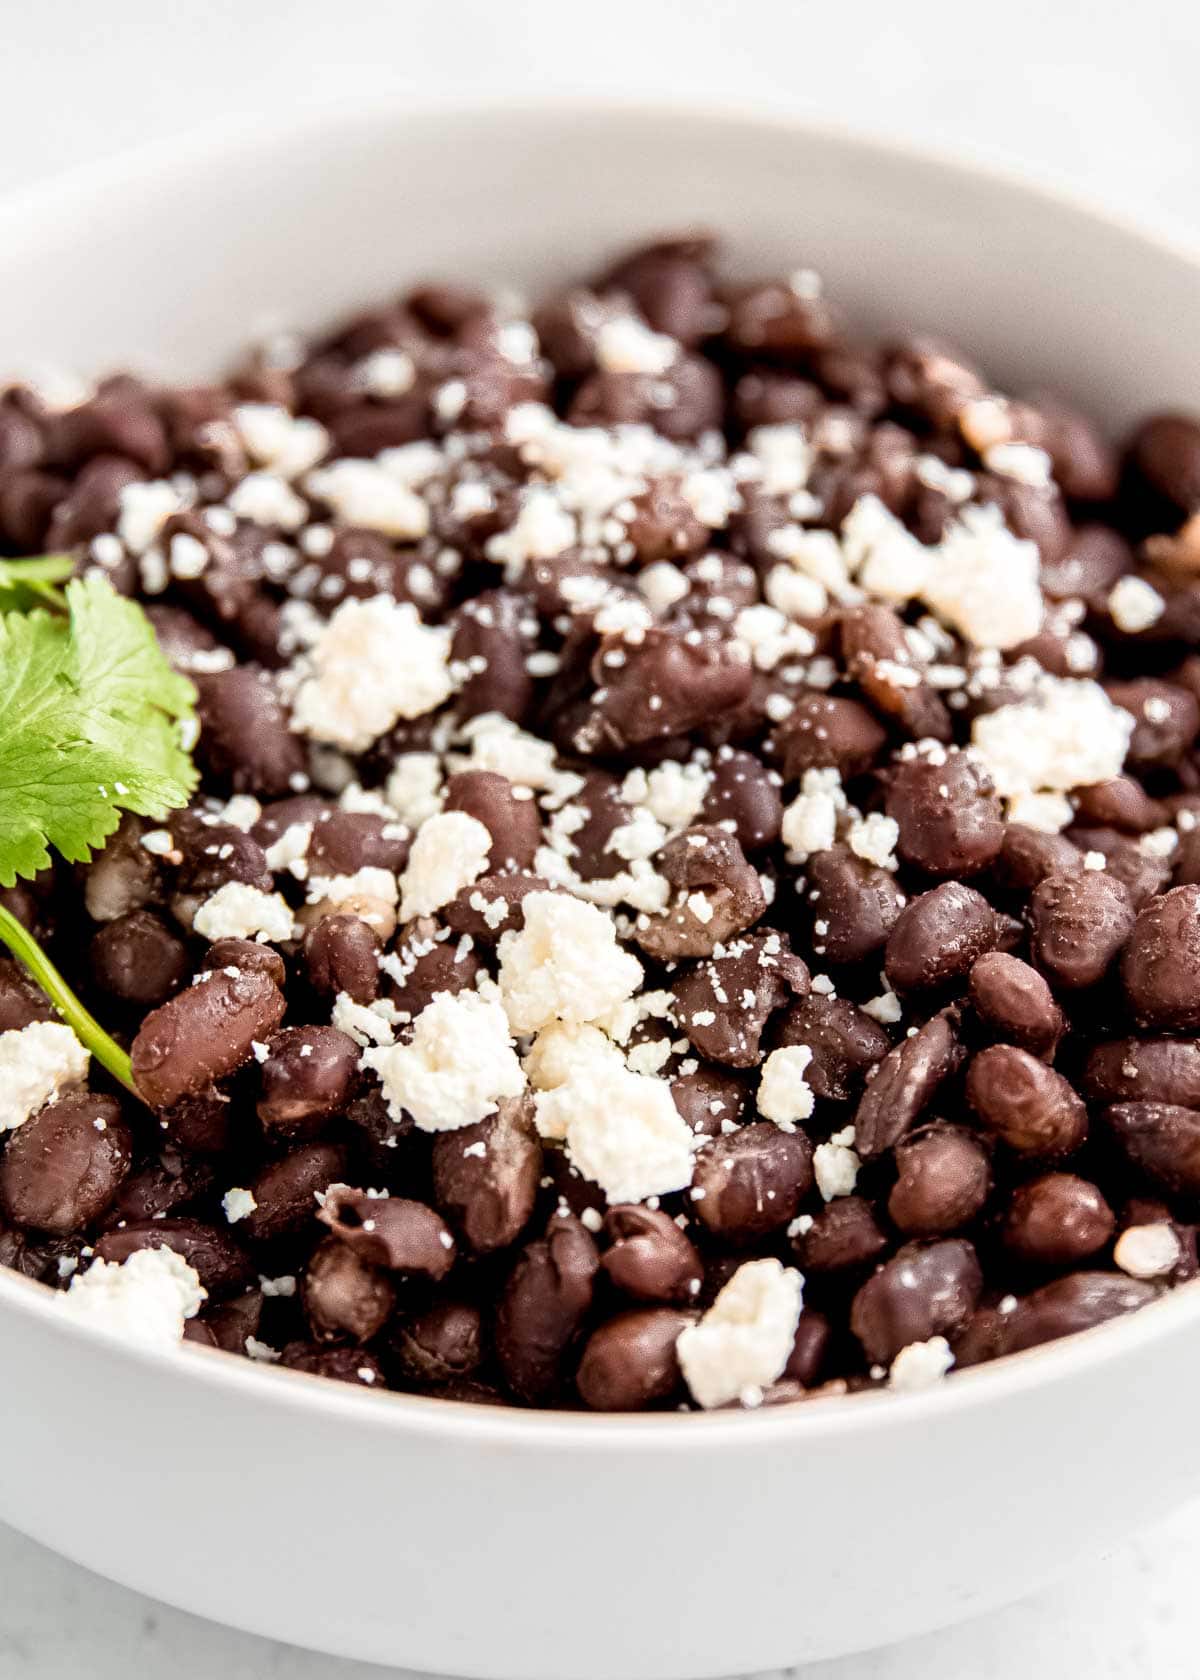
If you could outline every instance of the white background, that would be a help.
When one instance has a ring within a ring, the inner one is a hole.
[[[0,8],[0,193],[85,160],[153,142],[223,116],[243,117],[326,98],[394,90],[398,98],[583,91],[650,93],[667,101],[705,96],[814,113],[864,131],[925,141],[1059,178],[1146,221],[1174,224],[1200,242],[1200,8],[1191,0],[1146,0],[1131,9],[1109,0],[1010,0],[986,6],[967,0],[541,0],[201,0],[41,0]],[[894,1650],[807,1669],[803,1680],[1191,1680],[1200,1672],[1200,1611],[1194,1586],[1200,1561],[1200,1508],[1191,1508],[1036,1599],[989,1619]],[[0,1680],[268,1680],[361,1680],[380,1671],[306,1655],[209,1626],[107,1585],[0,1529]],[[102,1450],[102,1426],[87,1420],[92,1450]]]

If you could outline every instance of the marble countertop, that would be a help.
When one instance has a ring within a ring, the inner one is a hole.
[[[1175,223],[1200,238],[1200,121],[1194,96],[1200,55],[1200,11],[1191,0],[1144,0],[1135,13],[1085,0],[1008,0],[1003,9],[963,7],[960,0],[878,0],[842,7],[759,0],[607,0],[603,8],[540,0],[500,7],[491,0],[414,0],[386,9],[373,0],[301,0],[209,0],[200,8],[133,0],[87,9],[76,0],[40,0],[39,5],[10,9],[4,20],[5,97],[0,104],[0,193],[94,156],[165,138],[205,121],[358,91],[466,98],[478,93],[576,90],[710,98],[810,112],[844,125],[999,159],[1070,183],[1145,220]],[[890,1650],[807,1668],[803,1680],[1127,1680],[1194,1680],[1200,1635],[1200,1505],[1185,1509],[1052,1589],[994,1616]],[[381,1670],[311,1655],[206,1624],[101,1581],[0,1527],[0,1680],[269,1680],[366,1680]]]

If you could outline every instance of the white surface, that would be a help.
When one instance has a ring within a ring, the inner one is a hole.
[[[784,1674],[808,1680],[1153,1680],[1196,1680],[1195,1582],[1200,1504],[1194,1504],[1051,1589],[986,1619],[872,1654],[756,1676],[752,1680],[784,1680]],[[340,1662],[216,1627],[111,1585],[0,1527],[0,1580],[4,1587],[0,1617],[0,1674],[7,1680],[257,1680],[379,1680],[390,1671],[354,1662]]]
[[[11,8],[2,25],[6,96],[0,111],[0,188],[228,112],[250,112],[351,89],[423,88],[434,78],[459,95],[499,85],[710,91],[825,114],[867,130],[945,141],[1069,178],[1142,215],[1189,218],[1200,233],[1200,156],[1194,88],[1200,52],[1200,13],[1186,0],[1127,9],[1063,0],[1054,7],[1022,1],[973,13],[955,0],[866,8],[745,0],[708,4],[611,0],[602,8],[534,3],[470,6],[435,0],[393,6],[290,0],[288,5],[211,0],[201,9],[146,1],[86,9],[74,0],[43,0],[37,7]],[[1166,1680],[1193,1676],[1200,1619],[1193,1583],[1200,1558],[1200,1510],[1191,1508],[1062,1587],[986,1620],[882,1654],[808,1669],[804,1680],[1045,1680],[1079,1673],[1105,1680],[1143,1674]],[[0,1676],[32,1680],[141,1674],[147,1680],[267,1680],[362,1680],[375,1671],[298,1653],[208,1626],[111,1587],[4,1533],[0,1543]]]

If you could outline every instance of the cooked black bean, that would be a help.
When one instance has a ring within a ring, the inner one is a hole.
[[[1003,921],[980,894],[959,882],[948,882],[912,900],[901,913],[888,936],[884,967],[890,985],[899,992],[938,989],[965,976],[983,953],[994,949],[1006,936]]]
[[[318,1245],[308,1260],[303,1285],[304,1306],[312,1333],[317,1340],[333,1340],[348,1337],[359,1343],[368,1341],[383,1327],[395,1304],[395,1291],[389,1280],[346,1244],[331,1236]]]
[[[1004,831],[1000,803],[985,772],[973,760],[960,753],[948,755],[939,763],[937,757],[916,757],[900,764],[887,794],[886,811],[899,825],[898,849],[902,859],[931,875],[958,877],[974,873],[990,864],[1003,847]]]
[[[266,1239],[302,1229],[315,1217],[318,1206],[317,1197],[324,1194],[330,1184],[342,1181],[345,1168],[345,1152],[342,1147],[328,1143],[307,1143],[299,1146],[280,1159],[267,1165],[253,1179],[248,1189],[256,1204],[246,1217],[243,1229],[253,1239]]]
[[[360,1051],[353,1040],[333,1026],[281,1028],[266,1041],[267,1056],[261,1060],[261,1093],[257,1105],[257,1113],[267,1131],[287,1137],[307,1136],[320,1130],[330,1119],[345,1110],[355,1082]]]
[[[547,1402],[564,1383],[566,1357],[591,1304],[598,1259],[595,1243],[582,1224],[571,1216],[554,1215],[543,1239],[527,1245],[508,1279],[498,1305],[495,1330],[495,1351],[507,1385],[520,1398],[535,1404]]]
[[[898,1177],[888,1197],[887,1212],[897,1228],[909,1236],[931,1236],[947,1234],[966,1226],[981,1211],[991,1188],[990,1157],[978,1138],[960,1127],[937,1124],[910,1135],[899,1142],[894,1150]]]
[[[435,1200],[473,1251],[483,1255],[511,1245],[528,1223],[535,1204],[542,1165],[542,1151],[529,1104],[521,1099],[505,1099],[498,1104],[497,1112],[474,1125],[437,1135],[434,1143],[432,1163]]]
[[[205,975],[145,1018],[132,1046],[133,1073],[140,1092],[152,1106],[166,1108],[231,1073],[251,1058],[253,1043],[267,1040],[280,1021],[287,1005],[277,986],[265,974],[222,970]]]
[[[87,1092],[64,1096],[39,1110],[14,1132],[0,1158],[0,1211],[17,1226],[64,1235],[88,1226],[109,1208],[128,1172],[132,1157],[132,1137],[116,1102],[107,1096]]]
[[[619,1313],[593,1332],[583,1351],[576,1378],[579,1395],[592,1410],[611,1411],[636,1410],[671,1399],[682,1381],[675,1345],[681,1331],[692,1321],[692,1315],[662,1307]]]
[[[624,1293],[640,1301],[689,1303],[698,1295],[703,1274],[699,1256],[687,1236],[665,1212],[632,1204],[613,1206],[605,1217],[604,1230],[610,1245],[601,1253],[601,1265],[612,1283]]]
[[[855,1115],[856,1149],[863,1158],[880,1153],[897,1142],[927,1108],[941,1085],[956,1069],[965,1055],[956,1034],[956,1021],[952,1012],[944,1010],[891,1050],[878,1065],[860,1101]]]
[[[483,1361],[483,1321],[479,1308],[469,1302],[450,1300],[437,1303],[401,1323],[391,1335],[392,1352],[405,1377],[422,1386],[438,1386],[474,1373]]]
[[[977,1014],[994,1035],[1034,1054],[1047,1056],[1052,1053],[1064,1029],[1064,1015],[1044,977],[1022,960],[1006,952],[994,951],[980,956],[971,966],[969,982],[970,997]]]
[[[190,973],[186,947],[153,912],[138,909],[103,925],[93,937],[89,952],[92,973],[97,985],[123,1002],[155,1008],[178,990]]]
[[[145,1248],[169,1247],[195,1269],[204,1288],[215,1298],[245,1287],[253,1278],[253,1270],[244,1251],[233,1236],[217,1227],[189,1218],[153,1218],[140,1222],[130,1222],[107,1232],[96,1241],[97,1257],[114,1262],[122,1262],[131,1254]]]
[[[802,1131],[785,1132],[771,1123],[759,1121],[711,1141],[697,1156],[692,1193],[694,1212],[709,1231],[727,1241],[744,1247],[788,1225],[813,1184],[812,1147]]]
[[[870,1361],[889,1365],[904,1346],[940,1335],[950,1337],[965,1326],[978,1300],[982,1277],[973,1245],[961,1239],[948,1239],[927,1244],[908,1243],[874,1273],[855,1295],[850,1316],[851,1327]]]
[[[1074,1265],[1091,1257],[1109,1241],[1115,1228],[1115,1216],[1096,1185],[1069,1172],[1051,1172],[1017,1187],[1005,1215],[1000,1233],[1007,1249],[1020,1259],[1038,1265]]]
[[[337,1185],[328,1192],[318,1215],[349,1248],[374,1267],[419,1274],[438,1282],[452,1269],[456,1256],[455,1242],[444,1220],[435,1210],[420,1202],[397,1196],[372,1196]]]
[[[1019,1047],[996,1044],[979,1052],[972,1060],[967,1073],[966,1094],[984,1127],[1018,1154],[1038,1158],[1064,1157],[1077,1149],[1087,1135],[1088,1119],[1086,1107],[1067,1079]]]

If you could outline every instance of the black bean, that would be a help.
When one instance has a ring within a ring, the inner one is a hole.
[[[15,1131],[0,1159],[0,1211],[17,1226],[66,1235],[89,1225],[108,1209],[130,1169],[133,1139],[113,1098],[87,1092],[66,1096],[42,1108]]]

